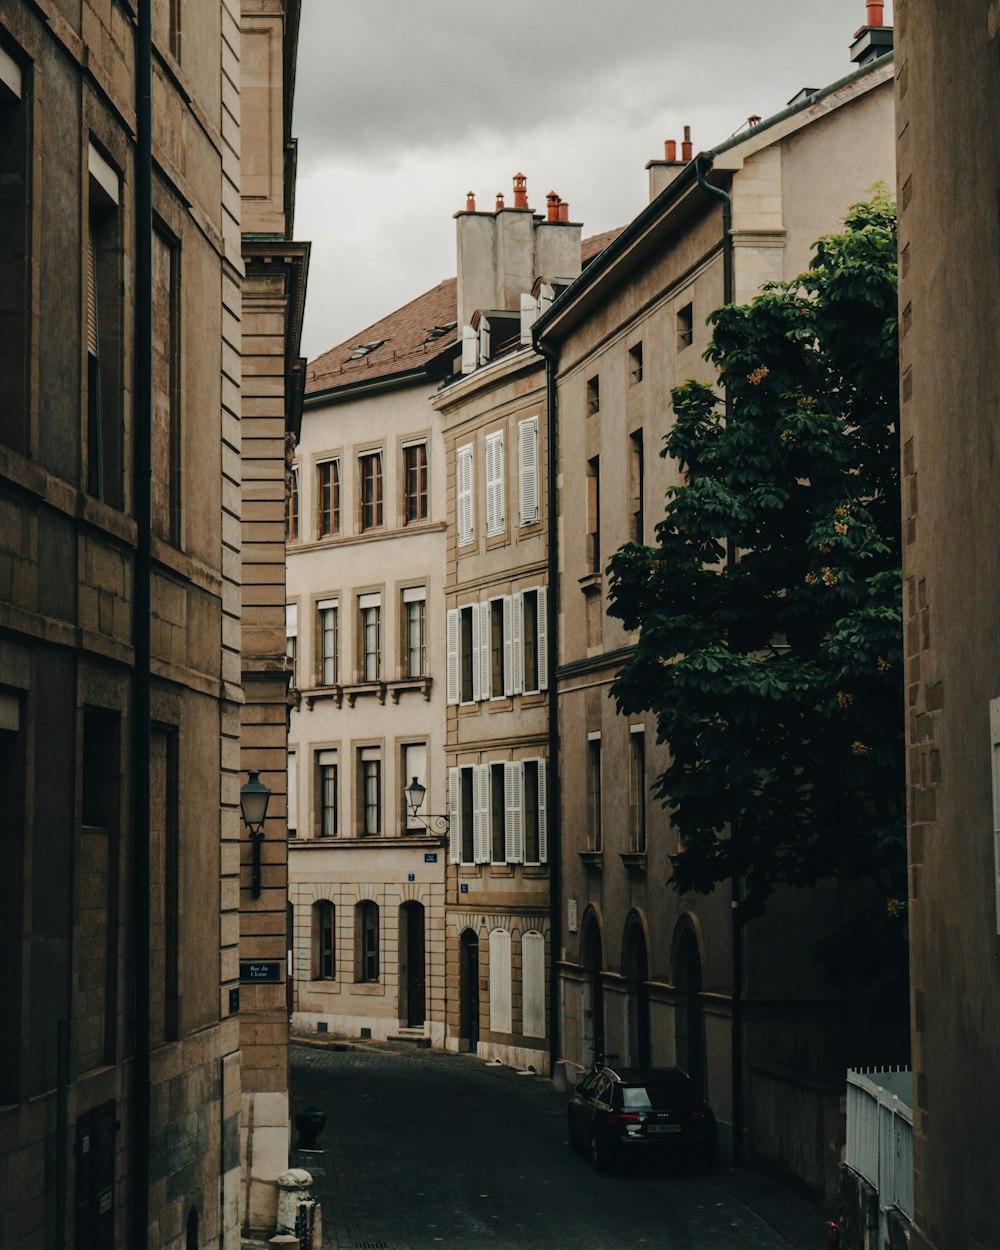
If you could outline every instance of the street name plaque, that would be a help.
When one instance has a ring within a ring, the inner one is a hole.
[[[281,978],[282,961],[240,961],[240,982],[280,982]]]

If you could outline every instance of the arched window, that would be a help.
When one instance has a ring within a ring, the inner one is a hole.
[[[498,928],[491,931],[489,937],[489,954],[490,1028],[492,1032],[508,1034],[512,1032],[511,957],[511,933],[507,930]]]
[[[379,952],[379,906],[370,900],[364,900],[355,906],[355,981],[360,982],[377,982],[380,977]]]
[[[188,1216],[186,1228],[186,1250],[198,1250],[199,1246],[199,1239],[198,1234],[199,1222],[198,1211],[193,1205]]]
[[[315,903],[312,910],[313,921],[312,930],[312,980],[336,979],[335,947],[335,908],[332,902],[324,899]]]
[[[522,936],[522,975],[523,1033],[526,1037],[544,1038],[545,1033],[545,941],[542,932],[530,931]]]

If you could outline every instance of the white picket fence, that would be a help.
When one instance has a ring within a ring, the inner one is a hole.
[[[907,1068],[871,1070],[848,1070],[847,1077],[846,1133],[846,1164],[866,1179],[877,1190],[880,1209],[895,1206],[909,1219],[913,1219],[913,1171],[912,1076]],[[885,1243],[885,1221],[880,1219],[878,1245],[881,1250]]]

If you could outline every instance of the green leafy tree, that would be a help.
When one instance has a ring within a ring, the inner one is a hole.
[[[705,357],[717,367],[725,404],[715,389],[693,380],[673,390],[674,419],[662,454],[678,462],[684,482],[670,489],[654,546],[626,545],[610,560],[610,613],[638,634],[636,649],[611,691],[622,713],[654,712],[671,760],[654,787],[681,836],[670,883],[680,891],[708,892],[735,873],[744,880],[743,916],[761,913],[771,892],[780,885],[806,886],[837,873],[876,878],[888,898],[882,915],[897,924],[901,851],[905,844],[903,734],[895,207],[883,188],[874,188],[872,200],[852,206],[843,231],[819,240],[810,269],[793,282],[769,285],[747,306],[725,306],[711,316],[715,337]]]

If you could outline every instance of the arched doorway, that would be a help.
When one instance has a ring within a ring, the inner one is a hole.
[[[199,1250],[199,1216],[196,1208],[192,1206],[189,1212],[186,1228],[185,1250]]]
[[[675,1033],[677,1064],[686,1070],[702,1096],[706,1096],[706,1065],[704,1017],[701,997],[702,983],[701,959],[696,936],[690,923],[682,921],[675,936],[673,958],[673,978],[678,994],[675,1010]]]
[[[602,975],[604,967],[603,945],[596,917],[591,913],[585,924],[582,943],[582,962],[587,974],[583,989],[583,1062],[585,1066],[596,1061],[596,1056],[603,1056],[605,1051],[605,1029]]]
[[[467,929],[462,932],[460,943],[460,1037],[467,1041],[469,1051],[476,1054],[479,1038],[480,1005],[479,998],[479,944],[477,935],[473,930]]]
[[[648,956],[645,935],[641,924],[637,916],[633,916],[627,924],[623,950],[623,974],[627,982],[628,1020],[628,1064],[643,1070],[649,1069],[651,1054],[650,1019],[648,985]]]
[[[416,901],[408,901],[401,906],[399,944],[400,956],[400,989],[403,999],[401,1015],[405,1018],[407,1027],[419,1027],[424,1024],[426,1009],[425,934],[425,913],[423,905]]]

